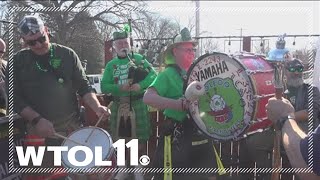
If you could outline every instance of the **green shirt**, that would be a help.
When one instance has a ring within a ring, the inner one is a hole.
[[[103,76],[101,82],[101,91],[104,93],[110,93],[114,96],[129,96],[130,94],[129,92],[125,92],[120,90],[120,85],[124,84],[128,82],[128,74],[130,66],[130,62],[128,58],[120,58],[116,57],[109,62],[108,62],[105,68]],[[138,83],[140,86],[141,90],[138,92],[131,92],[131,95],[139,95],[144,93],[146,89],[153,81],[156,77],[156,73],[150,63],[139,54],[134,54],[135,64],[141,66],[143,66],[144,69],[149,70],[149,73],[144,80],[143,80]]]
[[[182,97],[183,95],[183,81],[180,75],[174,67],[167,67],[163,72],[159,73],[159,74],[155,80],[150,86],[151,87],[155,88],[160,96],[172,99],[178,99]],[[185,111],[181,111],[170,109],[165,109],[164,111],[164,115],[177,121],[181,122],[186,118],[187,114]]]
[[[14,96],[14,102],[15,112],[20,113],[25,107],[29,106],[45,118],[56,123],[67,123],[61,121],[73,113],[78,112],[78,106],[77,93],[81,96],[93,91],[86,77],[84,70],[76,53],[72,49],[58,44],[51,43],[54,51],[53,56],[55,58],[50,58],[49,53],[42,56],[35,55],[30,49],[24,49],[16,53],[13,58],[13,75],[14,85],[13,90]],[[44,72],[43,69],[49,69],[49,60],[52,59],[56,59],[61,62],[60,66],[56,68],[56,71],[50,71]],[[65,82],[61,83],[58,82],[58,76],[63,78]],[[42,64],[40,69],[36,62]]]

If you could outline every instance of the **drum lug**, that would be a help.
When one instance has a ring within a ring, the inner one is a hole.
[[[273,69],[267,70],[251,70],[247,69],[246,71],[247,75],[250,75],[258,73],[269,73],[275,71]]]
[[[254,96],[253,100],[256,101],[257,101],[262,98],[271,97],[272,97],[276,94],[273,93],[271,94],[266,94],[258,95],[254,95]]]
[[[246,72],[248,76],[249,74],[249,76],[256,73],[256,71],[250,70],[247,69]]]
[[[260,133],[264,131],[264,129],[260,129],[262,128],[258,129],[254,131],[247,133],[244,135],[246,137],[256,133]]]
[[[253,100],[256,101],[260,101],[258,100],[262,98],[262,96],[258,95],[254,95]]]

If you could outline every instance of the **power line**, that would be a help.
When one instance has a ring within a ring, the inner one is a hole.
[[[279,35],[253,35],[251,36],[215,36],[199,37],[194,37],[195,39],[210,38],[237,38],[244,37],[259,38],[266,38],[275,37],[279,37]],[[307,34],[303,35],[286,35],[286,37],[319,37],[320,35],[320,34],[312,34],[308,35]]]
[[[213,36],[195,37],[192,38],[196,39],[202,39],[211,38],[216,39],[233,38],[237,38],[237,39],[245,37],[258,38],[269,38],[274,37],[276,38],[280,36],[278,35],[254,35],[250,36]],[[314,34],[306,35],[308,34],[303,35],[301,34],[298,34],[294,35],[286,35],[286,37],[320,37],[320,34]],[[143,38],[139,38],[134,40],[139,41],[156,40],[173,40],[173,38],[153,38],[149,39]]]

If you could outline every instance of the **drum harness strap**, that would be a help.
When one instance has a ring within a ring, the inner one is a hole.
[[[170,135],[168,136],[164,136],[164,180],[172,180],[172,166],[171,149],[171,137]]]
[[[164,137],[164,180],[172,180],[172,168],[171,149],[171,137],[170,135]],[[214,151],[216,158],[216,162],[218,167],[218,171],[219,175],[223,175],[227,173],[226,172],[220,157],[214,145],[213,146]],[[172,67],[176,69],[183,81],[184,85],[184,89],[186,89],[187,83],[187,75],[185,75],[183,74],[181,69],[175,64],[171,64],[166,67]],[[192,146],[194,146],[208,143],[209,141],[208,139],[204,139],[206,140],[194,141],[192,142]],[[169,173],[168,171],[169,169]]]

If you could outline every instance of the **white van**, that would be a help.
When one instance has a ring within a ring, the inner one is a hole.
[[[95,91],[95,93],[100,94],[101,94],[101,90],[100,86],[101,84],[102,74],[90,74],[92,75],[87,75],[88,80],[90,84]]]

